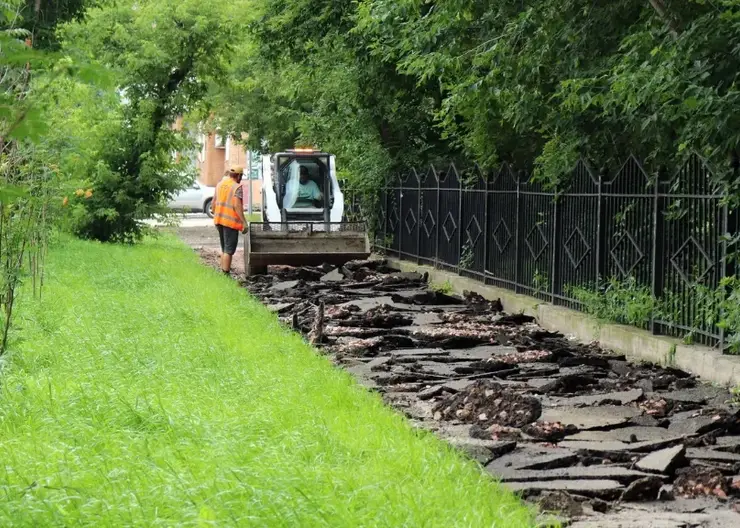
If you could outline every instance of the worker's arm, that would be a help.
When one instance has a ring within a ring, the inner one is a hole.
[[[314,182],[314,190],[313,195],[314,193],[313,199],[319,201],[323,200],[323,194],[320,189],[318,185]]]
[[[241,221],[244,226],[243,233],[245,233],[247,228],[247,221],[244,214],[243,197],[243,189],[240,185],[235,194],[235,199],[234,197],[236,211]]]

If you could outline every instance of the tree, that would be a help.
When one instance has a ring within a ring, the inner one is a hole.
[[[241,45],[230,70],[227,83],[220,83],[211,90],[209,110],[215,111],[221,126],[238,138],[243,131],[249,135],[251,148],[266,148],[273,151],[303,143],[313,145],[337,154],[343,175],[351,177],[360,185],[375,187],[388,170],[410,164],[422,164],[434,156],[446,157],[450,152],[434,125],[434,110],[440,96],[439,89],[433,81],[421,87],[414,77],[398,71],[395,64],[380,59],[368,51],[363,35],[356,33],[357,3],[313,0],[267,2],[260,0],[251,3],[253,16],[248,27],[246,42]]]
[[[610,165],[630,151],[656,165],[691,149],[721,162],[739,141],[737,126],[726,119],[737,97],[736,79],[739,44],[738,1],[732,0],[687,2],[630,0],[585,2],[581,0],[520,2],[514,0],[491,2],[460,0],[432,4],[421,0],[363,0],[358,20],[371,50],[422,82],[438,77],[444,93],[437,120],[448,136],[475,160],[491,166],[504,159],[522,166],[536,158],[539,176],[552,180],[560,177],[582,155]]]
[[[40,294],[43,277],[43,263],[49,234],[59,215],[62,204],[57,192],[61,187],[60,175],[52,156],[45,156],[40,144],[45,131],[44,97],[54,90],[60,82],[81,71],[64,58],[32,47],[34,34],[23,26],[25,21],[21,16],[23,4],[11,1],[2,3],[0,14],[0,311],[0,356],[7,350],[13,318],[18,286],[25,277],[31,275],[34,294]]]
[[[318,0],[276,1],[256,0],[249,4],[253,13],[246,39],[230,70],[229,81],[211,91],[213,107],[229,131],[249,133],[255,147],[263,138],[275,147],[300,140],[337,151],[349,172],[377,181],[377,175],[395,168],[463,155],[489,168],[504,161],[535,170],[537,176],[552,182],[568,171],[579,156],[589,157],[609,166],[633,152],[654,167],[694,150],[722,165],[740,137],[731,109],[736,102],[739,41],[738,0],[633,0],[495,1],[363,0],[353,3]]]
[[[105,146],[90,178],[94,193],[84,204],[86,213],[75,229],[81,237],[114,242],[134,242],[144,234],[143,220],[157,213],[166,213],[163,203],[192,178],[183,165],[175,161],[173,154],[192,146],[187,138],[173,129],[175,119],[193,108],[204,95],[208,79],[223,74],[223,55],[230,47],[230,32],[225,10],[217,7],[204,12],[201,2],[190,0],[179,2],[157,2],[152,0],[91,10],[85,23],[72,26],[66,36],[67,41],[82,48],[116,73],[120,98],[120,127],[104,140]]]
[[[93,0],[24,0],[23,8],[20,12],[23,27],[31,32],[33,36],[33,44],[35,48],[58,50],[59,44],[56,35],[57,26],[69,21],[82,19],[87,8],[92,7],[98,3]]]

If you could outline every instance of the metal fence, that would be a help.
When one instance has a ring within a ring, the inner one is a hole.
[[[380,194],[378,208],[366,217],[375,227],[375,247],[391,256],[430,265],[557,304],[589,311],[583,292],[602,292],[611,288],[611,301],[625,304],[617,309],[626,310],[634,303],[636,311],[648,309],[648,316],[638,321],[628,321],[658,334],[692,338],[693,342],[723,346],[724,336],[700,300],[716,289],[723,277],[734,272],[729,263],[726,235],[734,232],[735,214],[728,206],[705,161],[694,155],[684,165],[670,172],[651,174],[632,156],[615,171],[595,171],[581,160],[561,188],[553,190],[531,182],[528,174],[505,165],[490,173],[476,168],[461,170],[452,165],[390,176]],[[349,195],[349,217],[360,217],[359,197]]]

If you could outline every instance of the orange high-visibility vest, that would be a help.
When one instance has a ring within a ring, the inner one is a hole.
[[[240,231],[244,229],[244,225],[239,216],[237,207],[239,206],[236,195],[237,191],[241,186],[231,178],[224,178],[217,185],[213,202],[214,224],[232,228]]]

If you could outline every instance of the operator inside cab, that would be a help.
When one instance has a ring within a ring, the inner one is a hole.
[[[301,165],[299,175],[299,184],[297,194],[297,199],[294,207],[321,207],[321,203],[323,199],[323,195],[315,181],[310,178],[309,172],[307,167]]]

